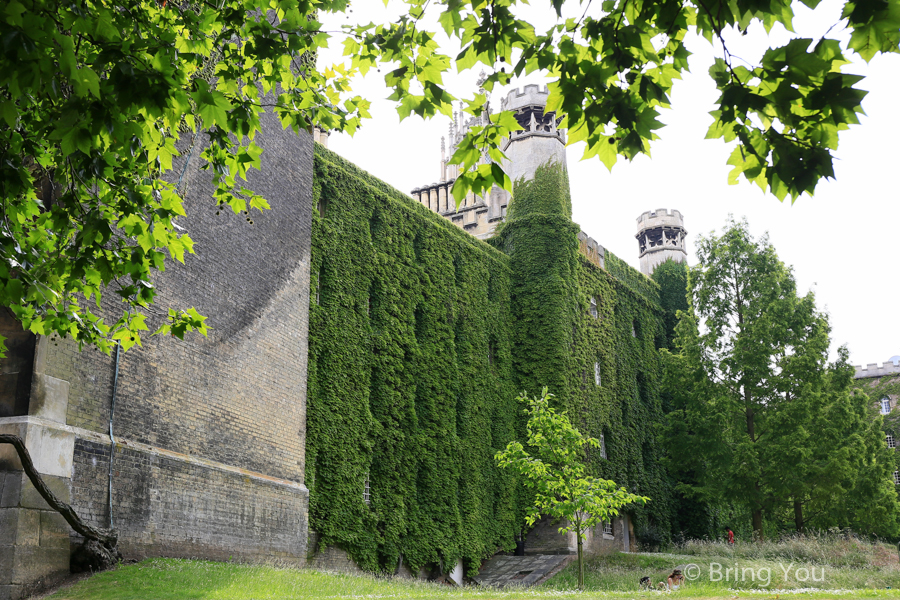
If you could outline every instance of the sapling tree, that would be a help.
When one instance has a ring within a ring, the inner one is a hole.
[[[530,527],[542,516],[562,519],[559,533],[575,532],[577,538],[578,564],[578,584],[580,589],[584,589],[583,541],[591,528],[618,515],[621,508],[633,503],[646,503],[649,498],[632,494],[612,481],[590,476],[586,473],[584,458],[584,446],[601,447],[597,439],[583,436],[570,422],[565,413],[559,415],[550,405],[553,397],[545,386],[540,396],[530,398],[524,393],[517,399],[527,404],[527,448],[517,441],[510,442],[505,449],[494,455],[500,467],[513,469],[523,477],[524,485],[534,491],[534,503],[526,515],[526,522]]]

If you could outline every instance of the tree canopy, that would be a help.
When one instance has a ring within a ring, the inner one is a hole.
[[[865,394],[851,390],[853,367],[849,365],[847,348],[840,349],[836,363],[827,363],[830,327],[826,316],[817,310],[812,292],[798,297],[793,271],[779,260],[767,238],[753,239],[745,222],[731,222],[721,235],[698,238],[698,265],[689,271],[689,310],[680,312],[676,340],[679,354],[663,352],[667,370],[664,384],[674,401],[665,429],[674,472],[691,472],[697,479],[681,486],[698,497],[740,503],[750,510],[755,535],[763,536],[765,518],[775,523],[789,514],[795,528],[863,525],[866,530],[896,536],[898,505],[890,480],[894,462]]]
[[[722,34],[731,28],[745,32],[752,23],[791,28],[791,0],[616,0],[567,2],[584,8],[580,18],[562,18],[563,0],[552,0],[542,23],[531,23],[518,16],[524,0],[404,0],[407,13],[392,24],[348,24],[342,32],[349,64],[320,70],[313,68],[316,51],[331,42],[317,15],[328,11],[351,13],[347,0],[146,0],[118,5],[101,0],[9,0],[0,12],[0,254],[0,299],[31,332],[69,336],[108,351],[115,340],[125,348],[140,341],[144,309],[155,297],[151,273],[193,251],[191,237],[176,224],[185,209],[172,158],[197,151],[216,188],[212,201],[251,221],[250,210],[266,209],[267,201],[244,184],[248,169],[259,167],[260,147],[254,143],[262,111],[275,111],[285,126],[300,130],[315,126],[352,133],[368,115],[369,102],[349,90],[352,76],[381,68],[400,116],[450,114],[455,99],[442,82],[450,69],[485,68],[484,90],[507,84],[512,76],[544,71],[553,78],[548,108],[563,115],[571,142],[586,141],[587,153],[611,167],[616,159],[649,152],[674,82],[687,67],[686,34],[694,30],[721,47],[721,56],[709,72],[722,94],[708,136],[734,141],[732,181],[742,175],[782,199],[812,192],[820,178],[833,176],[832,157],[841,130],[856,122],[864,92],[857,87],[860,77],[840,72],[849,50],[868,60],[880,52],[897,52],[900,35],[900,0],[847,1],[839,24],[853,32],[847,45],[833,39],[798,39],[767,52],[758,66],[736,65]],[[452,159],[464,167],[453,190],[456,197],[512,183],[500,167],[500,142],[519,126],[509,114],[496,113],[487,127],[470,129]],[[176,306],[163,330],[179,335],[205,327],[201,314]],[[433,11],[445,33],[462,45],[456,57],[443,53],[423,17]],[[123,299],[123,311],[107,316],[91,306],[109,289]],[[485,111],[485,94],[465,100],[465,111],[475,116]]]

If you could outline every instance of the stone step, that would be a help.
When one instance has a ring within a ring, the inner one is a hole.
[[[479,585],[500,588],[517,586],[522,587],[529,587],[542,582],[550,576],[558,572],[575,557],[571,555],[555,555],[534,555],[520,556],[496,555],[485,563],[480,570],[477,576],[473,578]]]

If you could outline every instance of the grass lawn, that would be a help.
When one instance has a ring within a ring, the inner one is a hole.
[[[888,566],[834,567],[834,583],[828,580],[830,567],[826,566],[825,582],[815,583],[821,589],[814,591],[767,589],[729,589],[736,584],[712,583],[704,575],[677,592],[638,591],[637,585],[640,575],[646,574],[658,581],[672,566],[687,564],[690,559],[703,571],[716,557],[684,555],[633,555],[615,554],[591,560],[587,572],[588,591],[581,593],[574,591],[574,565],[537,589],[503,591],[473,587],[455,588],[428,583],[324,573],[309,570],[174,559],[151,559],[98,574],[52,595],[54,600],[166,600],[221,599],[236,600],[376,598],[456,600],[477,599],[639,598],[678,599],[700,598],[724,600],[794,598],[814,599],[837,598],[900,598],[900,567]],[[786,582],[777,581],[773,570],[771,589]],[[765,568],[766,562],[753,562],[753,568]],[[809,567],[814,563],[799,563]],[[838,592],[827,588],[842,588]]]

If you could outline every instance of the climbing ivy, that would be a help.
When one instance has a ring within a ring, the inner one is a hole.
[[[567,173],[564,167],[555,162],[538,168],[532,180],[514,182],[515,196],[509,207],[507,217],[499,231],[500,246],[509,256],[511,271],[511,303],[514,341],[513,356],[517,388],[531,396],[538,396],[544,386],[561,401],[569,396],[570,386],[568,375],[574,322],[577,309],[577,234],[579,229],[571,220],[571,205]]]
[[[626,287],[643,296],[653,304],[658,306],[660,302],[659,287],[652,280],[633,268],[610,252],[606,251],[604,263],[604,267],[612,276]]]
[[[509,266],[507,257],[318,145],[315,162],[308,396],[307,482],[310,489],[310,527],[320,535],[320,544],[342,546],[364,570],[393,572],[401,560],[414,570],[427,564],[451,564],[461,557],[470,571],[499,548],[511,549],[524,514],[515,479],[495,466],[492,456],[514,438],[520,410],[512,380]],[[362,499],[367,473],[372,497],[368,506]]]
[[[878,407],[882,398],[891,397],[892,410],[888,415],[884,415],[882,426],[885,433],[893,436],[900,443],[900,408],[896,407],[900,399],[900,376],[885,376],[877,378],[864,378],[854,380],[854,387],[865,392],[872,402],[874,412],[878,415]],[[900,449],[898,449],[896,467],[900,470]],[[900,486],[897,493],[900,494]]]
[[[320,544],[343,547],[364,570],[393,572],[401,560],[412,569],[463,559],[469,574],[498,549],[512,549],[530,501],[520,481],[497,468],[492,456],[512,439],[524,439],[524,418],[515,398],[522,389],[534,393],[547,385],[584,435],[604,437],[608,459],[593,451],[585,457],[590,471],[653,500],[632,515],[640,538],[667,539],[670,527],[669,488],[654,437],[654,423],[661,419],[658,347],[665,344],[656,284],[607,253],[613,273],[597,267],[578,254],[577,226],[572,223],[566,171],[555,164],[541,168],[533,181],[516,183],[516,196],[499,234],[487,245],[323,148],[317,146],[315,161],[306,469],[310,496],[310,527],[320,535]],[[599,299],[599,317],[590,316],[589,297]],[[372,490],[369,505],[362,500],[367,476]],[[601,365],[602,386],[596,386],[594,364]]]
[[[687,276],[688,268],[686,263],[674,261],[670,258],[658,265],[652,273],[652,279],[659,285],[660,291],[659,298],[664,314],[663,319],[668,349],[674,351],[675,327],[678,321],[677,314],[679,310],[686,311],[688,307],[687,298]]]
[[[570,378],[574,382],[569,412],[580,415],[582,431],[593,437],[603,437],[607,458],[593,450],[588,457],[592,472],[601,477],[613,480],[633,493],[651,498],[651,502],[630,511],[638,539],[646,546],[655,546],[670,540],[672,516],[671,503],[672,487],[662,462],[663,452],[656,439],[656,425],[664,418],[660,395],[660,365],[658,348],[666,346],[660,306],[649,299],[659,296],[657,286],[632,269],[624,281],[580,256],[579,264],[580,310],[576,324]],[[623,271],[624,263],[607,251],[605,265],[616,264]],[[591,314],[591,297],[597,302],[597,318]],[[595,365],[599,366],[600,386],[596,382]]]
[[[663,419],[658,387],[660,367],[657,348],[665,345],[658,285],[607,251],[604,270],[578,253],[578,226],[572,222],[567,171],[561,166],[553,163],[538,167],[533,181],[516,181],[514,199],[499,235],[512,267],[512,297],[515,367],[519,388],[536,395],[545,384],[579,430],[587,436],[604,439],[607,459],[597,449],[590,450],[586,457],[591,475],[612,479],[632,492],[653,499],[648,505],[632,509],[637,536],[652,546],[670,537],[670,485],[661,462],[661,449],[656,445],[654,424]],[[591,315],[591,297],[596,302],[597,316]],[[599,369],[600,385],[595,384]]]

